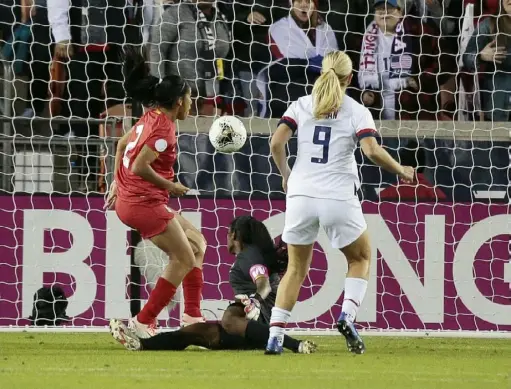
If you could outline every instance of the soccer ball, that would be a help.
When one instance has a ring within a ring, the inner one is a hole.
[[[209,138],[212,145],[218,152],[225,153],[232,153],[241,149],[246,142],[247,134],[246,128],[240,120],[233,116],[222,116],[214,121],[209,131]]]

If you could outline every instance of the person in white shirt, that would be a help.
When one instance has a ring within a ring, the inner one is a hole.
[[[324,19],[318,16],[318,0],[290,0],[290,12],[288,16],[274,22],[269,28],[270,49],[274,59],[287,58],[297,58],[306,59],[325,55],[329,52],[338,49],[338,44],[334,32]]]
[[[341,314],[336,326],[346,339],[349,352],[360,354],[365,351],[365,346],[353,324],[367,288],[371,255],[369,238],[357,193],[360,184],[354,153],[359,141],[364,154],[372,161],[388,171],[397,174],[404,182],[411,183],[415,174],[413,167],[400,166],[376,141],[377,130],[369,110],[344,94],[352,78],[352,62],[345,52],[335,51],[326,55],[322,63],[322,74],[314,84],[312,95],[303,97],[292,103],[282,118],[276,131],[271,140],[272,156],[282,176],[283,188],[287,195],[285,223],[282,239],[288,244],[289,256],[289,265],[278,289],[275,306],[272,311],[270,323],[270,335],[265,354],[281,354],[284,330],[298,297],[299,291],[311,264],[313,245],[317,238],[319,227],[323,227],[333,247],[341,250],[349,263]],[[286,145],[296,129],[298,142],[297,158],[292,171],[287,164]]]

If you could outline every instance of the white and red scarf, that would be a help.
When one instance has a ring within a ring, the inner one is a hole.
[[[390,56],[389,83],[392,90],[399,90],[404,89],[407,85],[407,78],[412,75],[413,59],[411,37],[405,34],[403,23],[399,22],[396,28]],[[378,48],[380,28],[374,20],[368,27],[364,35],[363,39],[359,71],[358,76],[359,84],[362,89],[368,89],[381,90],[381,74],[382,69],[378,69]]]

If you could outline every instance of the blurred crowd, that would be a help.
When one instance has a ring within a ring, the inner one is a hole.
[[[83,118],[99,118],[108,108],[126,103],[122,82],[122,48],[126,45],[139,45],[146,55],[152,74],[161,77],[170,74],[179,74],[191,84],[194,100],[193,114],[200,115],[233,114],[244,116],[280,117],[290,102],[310,92],[319,73],[322,57],[330,51],[339,49],[347,52],[352,59],[356,73],[348,93],[371,109],[375,118],[386,120],[473,120],[508,121],[511,99],[511,0],[206,0],[2,0],[0,12],[2,54],[11,64],[15,77],[25,79],[29,90],[23,117],[56,115]],[[90,125],[73,125],[72,132],[77,136],[97,135],[98,129]],[[61,135],[71,130],[61,125]]]

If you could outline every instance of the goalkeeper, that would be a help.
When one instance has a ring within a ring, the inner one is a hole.
[[[235,300],[226,310],[220,322],[196,323],[172,332],[164,332],[150,338],[140,339],[118,319],[111,319],[110,328],[112,336],[128,350],[183,350],[190,346],[198,346],[215,350],[236,350],[265,349],[269,333],[269,321],[274,304],[281,273],[287,270],[287,250],[282,244],[275,246],[272,238],[263,223],[250,216],[242,216],[234,219],[231,223],[227,237],[229,253],[237,255],[229,274],[229,282],[235,293]],[[316,350],[316,345],[309,341],[300,341],[285,335],[283,347],[297,353],[309,354]]]

